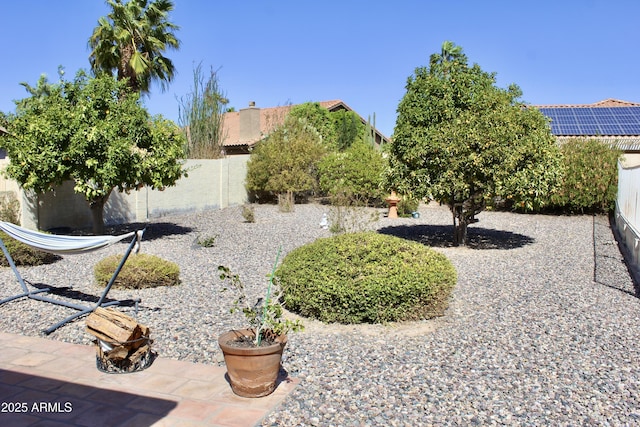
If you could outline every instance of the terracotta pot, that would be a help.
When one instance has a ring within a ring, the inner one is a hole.
[[[235,346],[230,342],[241,336],[254,337],[254,331],[245,329],[243,330],[233,330],[222,335],[217,339],[223,354],[232,391],[236,394],[243,397],[261,397],[271,394],[275,389],[279,373],[282,354],[287,341],[286,334],[278,337],[277,342],[269,346],[253,347],[241,347]]]

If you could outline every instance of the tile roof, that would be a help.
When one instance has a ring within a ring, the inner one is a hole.
[[[568,104],[546,105],[535,105],[536,108],[587,108],[610,107],[633,107],[640,106],[640,103],[637,103],[610,98],[591,104]]]
[[[593,136],[557,136],[557,142],[562,143],[576,138],[589,139],[596,139],[600,141],[605,144],[609,145],[618,149],[627,152],[640,152],[640,136],[621,137],[599,136],[601,137]]]
[[[243,141],[240,136],[240,112],[238,111],[225,113],[223,117],[223,130],[224,140],[223,145],[227,147],[250,146],[254,144],[267,135],[276,127],[282,123],[289,112],[294,105],[288,105],[284,106],[280,106],[263,108],[259,108],[260,124],[260,132],[261,136],[252,138]],[[344,110],[353,111],[347,104],[340,100],[319,101],[320,106],[326,108],[330,111]],[[387,138],[380,134],[385,141]]]

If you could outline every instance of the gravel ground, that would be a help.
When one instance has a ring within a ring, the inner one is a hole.
[[[459,278],[446,316],[426,321],[385,325],[325,325],[306,320],[307,331],[290,335],[283,362],[284,369],[302,381],[282,405],[263,420],[263,425],[304,426],[551,425],[640,425],[640,303],[606,217],[525,215],[483,211],[469,231],[471,244],[466,248],[450,247],[450,214],[446,208],[422,205],[420,219],[382,219],[367,225],[383,232],[418,240],[445,254],[455,265]],[[137,318],[151,327],[155,350],[163,357],[215,364],[223,362],[215,337],[230,328],[244,326],[242,319],[228,313],[232,294],[223,293],[216,266],[223,264],[240,274],[252,296],[261,294],[280,246],[283,256],[294,248],[332,233],[317,226],[327,206],[303,205],[291,213],[279,213],[274,206],[256,206],[256,223],[243,223],[240,207],[164,218],[148,224],[141,250],[174,261],[181,267],[181,286],[133,291],[112,290],[110,298],[142,298]],[[69,296],[88,299],[101,291],[89,282],[95,262],[110,253],[123,253],[124,243],[97,252],[69,257],[50,265],[20,269],[29,282],[75,287]],[[31,300],[19,300],[0,306],[0,331],[38,336],[41,330],[75,311]],[[83,331],[84,321],[72,322],[48,336],[53,339],[90,345],[91,337]],[[0,270],[0,298],[10,295],[16,284],[10,269]],[[214,246],[206,249],[196,244],[198,238],[216,237]]]

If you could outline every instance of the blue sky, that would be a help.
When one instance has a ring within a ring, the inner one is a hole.
[[[194,65],[201,62],[205,69],[218,69],[219,82],[231,105],[239,110],[254,100],[259,108],[313,101],[340,99],[364,117],[375,114],[377,127],[389,137],[393,132],[398,104],[404,94],[406,81],[416,67],[427,65],[430,54],[439,51],[443,41],[450,40],[463,48],[471,63],[477,63],[486,71],[496,72],[499,86],[517,83],[523,91],[523,100],[532,104],[592,103],[608,98],[640,102],[640,3],[635,0],[446,1],[410,0],[238,1],[176,0],[171,20],[182,28],[177,33],[182,45],[181,50],[166,53],[174,62],[179,74],[163,94],[157,86],[144,101],[148,111],[178,121],[179,98],[191,92]],[[109,13],[109,6],[101,0],[23,0],[2,2],[0,6],[0,35],[3,66],[0,70],[0,112],[14,112],[14,101],[28,95],[19,82],[34,84],[43,73],[56,82],[58,65],[64,66],[68,78],[81,68],[89,68],[87,42],[99,17]]]

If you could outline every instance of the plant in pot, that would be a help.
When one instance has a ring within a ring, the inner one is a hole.
[[[287,341],[287,333],[304,329],[302,323],[298,320],[293,321],[282,317],[283,309],[279,295],[279,291],[273,283],[274,274],[278,256],[272,272],[269,277],[266,298],[260,298],[255,305],[248,304],[245,287],[237,274],[233,274],[228,267],[219,266],[220,279],[227,282],[230,288],[237,293],[237,297],[234,301],[231,309],[232,313],[240,311],[244,314],[249,324],[248,328],[230,331],[221,335],[218,339],[218,343],[223,353],[228,375],[232,390],[236,394],[243,397],[261,397],[271,394],[275,389],[281,365],[282,354]]]

